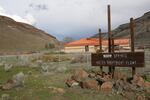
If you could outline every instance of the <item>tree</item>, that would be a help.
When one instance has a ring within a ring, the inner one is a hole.
[[[73,41],[75,40],[71,37],[64,37],[63,41],[64,43],[68,43]]]

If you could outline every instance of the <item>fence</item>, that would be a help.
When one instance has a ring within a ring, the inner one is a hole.
[[[3,61],[8,63],[12,63],[12,64],[17,62],[21,62],[25,63],[28,62],[28,63],[33,59],[37,58],[43,54],[31,54],[29,55],[20,55],[4,56],[0,56],[0,62],[4,62]],[[84,64],[85,66],[90,67],[91,67],[91,53],[75,53],[73,54],[65,54],[66,56],[74,58],[78,58],[79,59],[77,63],[78,63],[78,66],[80,66]],[[145,72],[150,72],[150,50],[145,50],[145,67],[143,68],[137,68],[137,72],[143,72],[147,71]],[[61,56],[61,54],[57,54],[56,57],[57,55],[59,59],[63,58]],[[81,60],[80,58],[81,56],[83,61],[79,61]],[[106,66],[105,68],[107,68]]]

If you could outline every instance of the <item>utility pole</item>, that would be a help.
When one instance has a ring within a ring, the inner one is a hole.
[[[101,29],[99,29],[99,50],[101,54],[102,52],[102,36]],[[103,72],[103,68],[104,67],[100,66],[100,71]]]
[[[112,52],[111,48],[112,50],[112,42],[111,44],[112,40],[111,38],[112,38],[111,34],[112,36],[111,29],[111,12],[110,5],[108,5],[107,11],[108,9],[107,13],[108,11],[108,52],[111,53]],[[109,71],[111,74],[112,70],[111,66],[109,66],[109,67]]]
[[[135,52],[134,43],[135,38],[134,37],[134,19],[132,18],[130,18],[130,34],[131,38],[130,36],[131,40],[131,52],[135,53],[133,52]],[[136,68],[134,67],[132,67],[132,77],[136,72]]]

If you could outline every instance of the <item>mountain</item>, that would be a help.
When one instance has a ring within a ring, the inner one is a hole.
[[[135,20],[135,24],[134,28],[135,32],[135,46],[139,47],[141,46],[150,47],[150,12],[145,13],[143,16],[142,16],[136,19]],[[112,34],[113,34],[115,38],[129,38],[130,36],[130,32],[129,23],[127,23],[120,25],[120,26],[113,30],[112,29]],[[108,35],[104,33],[103,36],[105,38],[109,37],[108,36]],[[91,37],[93,37],[98,38],[98,34],[95,35]]]
[[[10,18],[4,16],[0,16],[0,53],[24,52],[31,52],[41,50],[47,48],[54,48],[58,47],[59,42],[58,41],[54,36],[50,35],[47,33],[41,30],[36,28],[33,26],[23,23],[17,22]]]

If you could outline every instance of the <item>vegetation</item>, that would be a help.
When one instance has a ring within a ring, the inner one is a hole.
[[[39,67],[33,67],[23,66],[25,67],[15,66],[13,67],[10,72],[5,72],[3,66],[0,67],[0,85],[3,84],[15,74],[20,73],[18,72],[23,72],[26,76],[25,80],[24,87],[17,89],[14,88],[9,90],[5,91],[0,90],[0,96],[3,94],[9,94],[11,99],[12,100],[124,100],[124,98],[122,96],[115,94],[112,93],[108,95],[103,93],[102,91],[93,90],[87,89],[81,89],[80,87],[76,87],[70,88],[66,86],[65,82],[67,78],[71,75],[74,69],[81,68],[88,71],[92,71],[93,70],[97,71],[100,69],[98,68],[90,66],[87,62],[80,63],[82,62],[76,63],[70,63],[71,56],[66,54],[59,54],[61,62],[56,62],[51,60],[50,62],[49,59],[58,59],[57,57],[58,55],[57,54],[53,55],[54,54],[47,54],[49,55],[44,55],[42,59],[41,57],[41,61],[42,60],[47,62],[42,62],[48,64],[50,68],[51,69],[53,68],[53,70],[48,70],[51,72],[50,73],[49,75],[45,75],[42,73],[41,72],[41,68]],[[61,88],[66,92],[63,93],[55,92],[50,88],[52,87]],[[61,67],[67,67],[65,68],[67,69],[60,72],[56,70],[59,68],[63,68]],[[128,70],[121,70],[123,71],[131,74]],[[150,82],[150,76],[146,76],[149,78],[147,78]],[[66,59],[64,58],[70,58],[67,60],[63,60],[61,59]],[[134,95],[130,95],[134,97],[130,97],[135,99]],[[108,69],[106,68],[104,68],[104,71]],[[37,59],[33,62],[36,62],[36,60],[40,60],[38,59]]]

